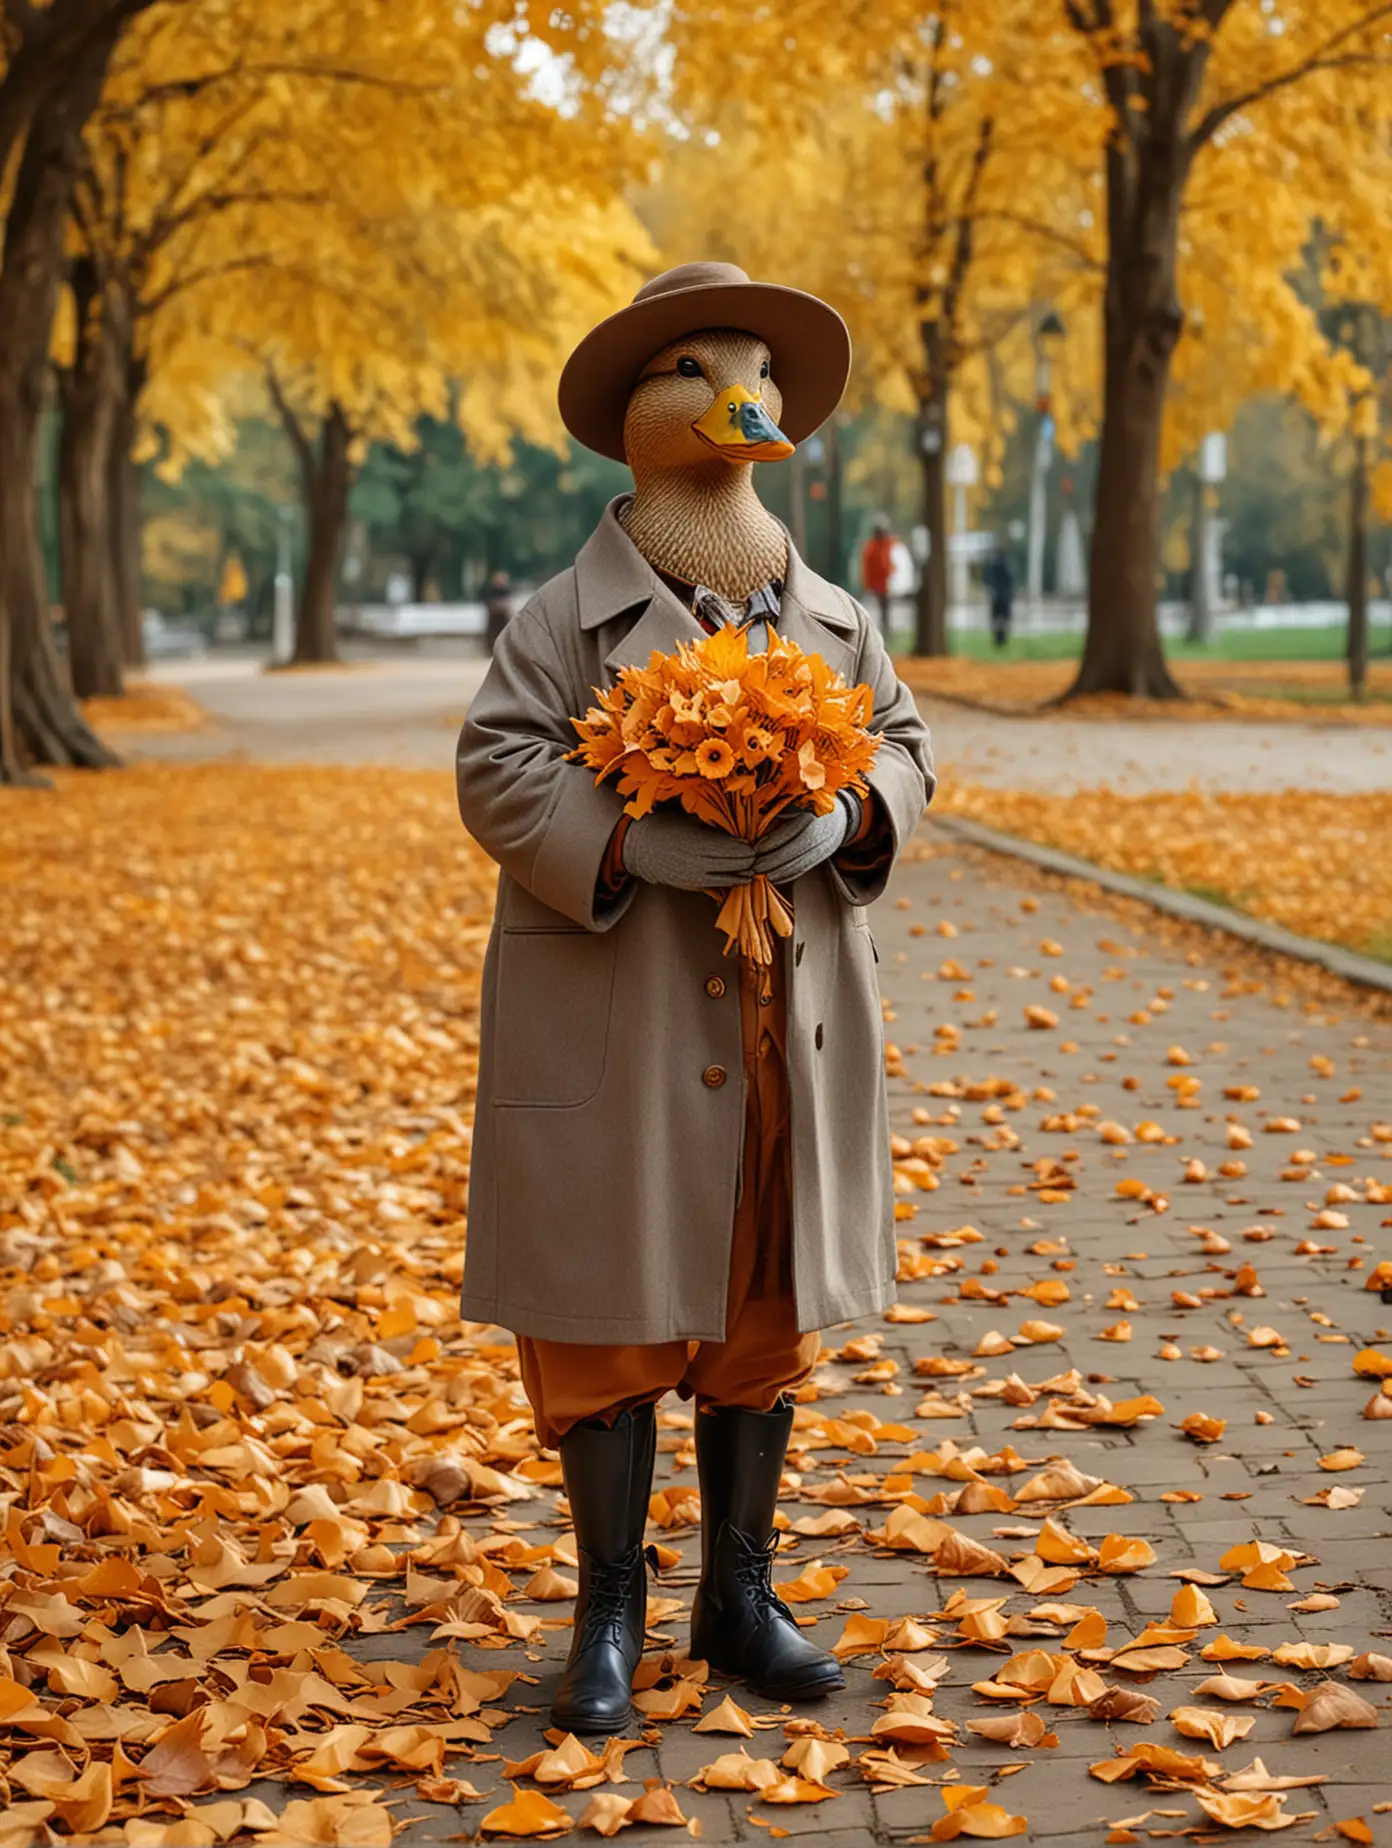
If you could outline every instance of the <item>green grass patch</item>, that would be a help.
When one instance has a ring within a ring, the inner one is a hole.
[[[1392,927],[1374,934],[1360,947],[1360,953],[1377,960],[1392,964]]]
[[[1283,700],[1316,708],[1354,703],[1349,688],[1342,683],[1323,687],[1267,681],[1244,682],[1236,675],[1227,682],[1227,691],[1258,697]],[[1360,703],[1371,707],[1392,706],[1392,691],[1378,686],[1366,689]]]
[[[1180,640],[1166,641],[1166,656],[1170,661],[1201,660],[1259,661],[1274,660],[1304,661],[1343,660],[1347,641],[1343,627],[1308,627],[1267,629],[1222,630],[1207,647]],[[952,631],[949,652],[966,658],[995,660],[1005,663],[1047,660],[1073,660],[1081,656],[1082,633],[1013,634],[1004,649],[997,650],[985,630]],[[1392,656],[1392,629],[1381,628],[1370,635],[1370,653],[1374,661]],[[897,652],[911,647],[913,637],[909,631],[895,630],[894,643]],[[1271,686],[1261,690],[1272,694]]]
[[[1236,897],[1224,889],[1205,883],[1199,882],[1188,885],[1183,888],[1189,894],[1201,900],[1229,910],[1246,913],[1247,909]]]

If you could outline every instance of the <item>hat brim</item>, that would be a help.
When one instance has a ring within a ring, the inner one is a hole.
[[[561,374],[557,397],[562,418],[569,433],[585,447],[618,461],[626,461],[623,432],[628,400],[640,373],[650,357],[671,342],[704,329],[729,328],[755,335],[769,345],[773,378],[783,399],[778,425],[795,444],[813,433],[834,412],[844,393],[850,371],[851,341],[845,322],[833,307],[811,294],[779,285],[752,282],[700,286],[657,295],[635,302],[598,324],[572,352]]]

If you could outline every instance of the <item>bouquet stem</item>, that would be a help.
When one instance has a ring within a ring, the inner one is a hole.
[[[794,925],[793,910],[765,875],[756,875],[748,885],[731,888],[724,898],[716,925],[726,936],[725,955],[736,952],[749,961],[766,966],[773,962],[776,937],[788,938],[792,933]]]

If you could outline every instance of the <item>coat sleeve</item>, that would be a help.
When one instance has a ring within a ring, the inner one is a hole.
[[[607,849],[623,811],[623,802],[611,785],[596,786],[591,770],[564,760],[577,739],[570,721],[587,701],[570,689],[570,679],[544,617],[532,606],[513,619],[499,636],[488,675],[472,703],[456,749],[457,789],[461,816],[468,831],[505,872],[541,902],[594,932],[612,927],[633,899],[633,886],[613,895],[600,885]]]
[[[853,599],[848,599],[859,614],[862,638],[858,678],[871,687],[874,698],[872,728],[884,736],[868,779],[877,821],[868,838],[832,862],[832,874],[839,891],[849,904],[870,904],[883,893],[897,857],[916,830],[937,786],[928,728],[920,715],[912,692],[899,680],[876,626]]]

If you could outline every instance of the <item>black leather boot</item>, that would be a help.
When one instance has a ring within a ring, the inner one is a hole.
[[[644,1536],[655,1454],[655,1416],[652,1404],[621,1413],[610,1428],[594,1420],[573,1428],[559,1444],[564,1481],[578,1544],[579,1584],[571,1651],[553,1700],[553,1720],[570,1731],[618,1732],[632,1721],[631,1683],[644,1646],[646,1607]]]
[[[702,1574],[692,1607],[691,1654],[719,1672],[742,1678],[753,1691],[775,1700],[790,1701],[820,1697],[845,1687],[838,1661],[803,1636],[786,1605],[773,1592],[770,1575],[777,1544],[773,1528],[778,1487],[793,1418],[791,1405],[765,1413],[734,1409],[697,1413],[696,1440],[702,1507]]]

